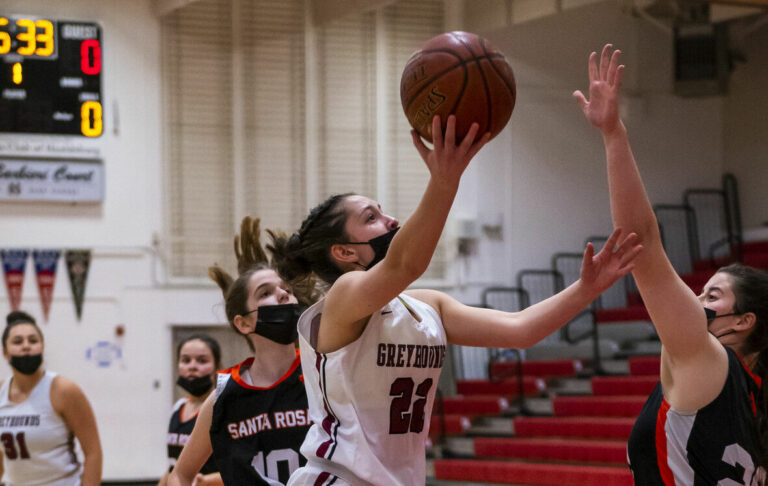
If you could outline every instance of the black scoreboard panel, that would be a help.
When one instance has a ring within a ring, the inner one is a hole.
[[[100,25],[92,22],[65,21],[36,17],[13,15],[0,15],[0,132],[18,133],[72,135],[98,137],[103,133],[103,117],[101,87],[102,57],[102,37]]]

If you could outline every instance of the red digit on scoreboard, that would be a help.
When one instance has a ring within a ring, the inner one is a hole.
[[[81,69],[84,74],[93,75],[99,74],[101,70],[101,50],[99,41],[96,39],[86,39],[81,44],[80,52],[81,54]]]

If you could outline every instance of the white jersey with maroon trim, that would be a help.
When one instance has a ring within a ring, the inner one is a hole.
[[[429,305],[409,296],[401,295],[372,315],[360,337],[353,342],[331,353],[316,353],[315,346],[324,299],[315,304],[302,315],[299,321],[299,337],[312,425],[301,450],[313,471],[323,471],[317,474],[295,474],[288,485],[294,486],[335,484],[335,477],[355,486],[369,484],[393,486],[423,485],[425,481],[425,447],[437,383],[446,352],[446,335],[438,313]]]
[[[764,484],[765,472],[758,464],[758,450],[755,420],[756,405],[755,398],[760,390],[760,378],[748,371],[735,352],[726,346],[728,357],[728,374],[720,394],[710,403],[697,411],[687,413],[672,409],[664,397],[660,382],[653,390],[636,421],[628,442],[628,456],[636,485],[647,486],[725,486],[734,485],[755,486]]]
[[[7,379],[0,388],[0,439],[2,446],[3,463],[7,485],[30,485],[75,486],[80,484],[81,469],[74,448],[74,437],[63,420],[52,407],[50,396],[50,389],[56,373],[47,371],[25,401],[20,403],[14,403],[9,400],[9,391],[11,379]]]

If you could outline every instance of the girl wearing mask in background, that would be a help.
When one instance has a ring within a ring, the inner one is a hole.
[[[205,400],[214,388],[216,381],[216,371],[221,368],[221,351],[218,342],[205,334],[196,334],[185,338],[177,347],[178,377],[177,384],[189,394],[180,399],[174,404],[167,434],[167,446],[170,466],[158,485],[165,486],[168,478],[193,430],[199,412]],[[202,467],[196,478],[196,485],[216,485],[223,484],[213,459],[209,458]]]
[[[98,486],[101,480],[102,468],[102,452],[95,417],[86,396],[74,382],[43,368],[44,341],[42,333],[33,318],[25,312],[15,311],[7,315],[7,325],[2,336],[3,353],[14,373],[0,385],[0,436],[2,456],[2,471],[8,485],[44,484],[50,486]],[[75,453],[75,437],[82,448],[84,460],[81,465]]]

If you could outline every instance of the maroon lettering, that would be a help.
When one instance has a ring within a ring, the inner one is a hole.
[[[382,343],[379,343],[378,347],[377,362],[377,366],[384,366],[385,364],[386,348],[386,344]]]
[[[387,344],[387,357],[386,366],[389,367],[395,367],[395,365],[394,361],[396,349],[394,345],[392,344]]]
[[[404,359],[404,355],[406,348],[407,347],[403,344],[398,344],[397,347],[397,357],[396,366],[399,367],[403,367],[405,364]]]

